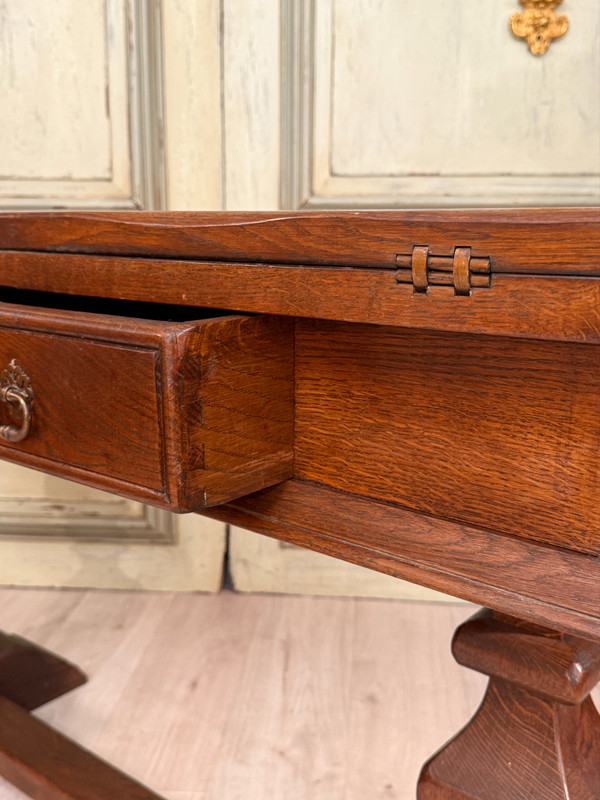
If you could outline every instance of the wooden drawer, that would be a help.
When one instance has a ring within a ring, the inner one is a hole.
[[[209,311],[210,318],[186,320],[181,317],[203,315],[200,310],[56,296],[51,298],[53,309],[0,302],[0,369],[4,369],[0,422],[14,433],[21,428],[26,412],[21,401],[7,390],[8,382],[20,381],[21,369],[29,379],[32,391],[30,431],[21,442],[0,441],[0,457],[174,511],[196,511],[270,486],[291,476],[293,463],[293,327],[290,320],[265,316],[248,317]],[[27,302],[48,302],[48,297],[26,294]],[[84,302],[91,313],[68,310],[76,302],[79,309]]]

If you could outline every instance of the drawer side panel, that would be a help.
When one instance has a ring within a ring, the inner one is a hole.
[[[182,414],[180,491],[182,508],[190,510],[219,504],[285,480],[293,475],[293,417],[294,393],[293,320],[264,316],[260,317],[230,317],[199,324],[197,331],[180,339],[179,348],[185,351],[178,368],[178,392]]]

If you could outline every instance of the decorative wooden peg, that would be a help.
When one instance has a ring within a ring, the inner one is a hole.
[[[398,283],[412,283],[415,293],[427,293],[430,286],[446,286],[454,289],[454,295],[470,296],[472,288],[491,288],[491,267],[489,258],[471,257],[471,247],[456,247],[452,257],[432,255],[428,246],[415,246],[411,255],[396,255],[396,279]]]
[[[419,782],[418,800],[574,800],[597,800],[600,796],[600,717],[589,695],[600,676],[600,644],[565,635],[483,610],[458,629],[453,642],[453,653],[458,663],[489,675],[491,679],[481,707],[469,724],[424,766]]]

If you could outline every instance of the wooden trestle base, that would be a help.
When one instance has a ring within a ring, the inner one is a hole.
[[[0,632],[0,696],[28,710],[32,710],[70,691],[86,682],[87,678],[78,668],[54,654],[20,637]]]
[[[574,800],[598,800],[600,796],[600,717],[589,695],[600,676],[600,644],[563,634],[483,609],[458,629],[452,647],[458,663],[489,675],[491,680],[480,710],[462,732],[427,763],[419,779],[418,800]],[[161,800],[156,795],[29,714],[29,710],[59,696],[86,681],[78,668],[22,639],[0,634],[0,774],[36,800]]]
[[[161,800],[161,798],[31,715],[29,711],[85,683],[86,679],[79,669],[55,655],[19,637],[9,636],[0,632],[0,775],[35,800]]]
[[[419,782],[418,800],[598,800],[600,796],[600,717],[590,697],[591,691],[600,678],[600,645],[485,610],[474,616],[458,629],[453,642],[453,653],[459,663],[490,676],[490,682],[482,704],[470,724],[424,766]]]

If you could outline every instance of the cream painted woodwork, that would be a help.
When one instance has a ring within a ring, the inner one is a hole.
[[[169,545],[153,543],[132,543],[126,539],[89,542],[76,538],[25,541],[21,538],[7,538],[0,541],[0,585],[111,589],[195,592],[200,591],[218,592],[222,584],[224,545],[224,527],[197,515],[185,515],[177,519],[174,543]]]
[[[160,5],[152,0],[88,0],[84,3],[61,0],[46,3],[39,0],[1,1],[0,6],[0,92],[3,114],[0,130],[0,207],[146,208],[162,206],[165,189],[162,106]]]
[[[0,485],[0,540],[22,536],[60,539],[78,539],[88,541],[121,541],[125,538],[131,542],[162,544],[174,544],[176,540],[175,529],[175,517],[168,512],[100,491],[96,491],[82,485],[15,465],[2,465]]]
[[[441,593],[321,554],[274,540],[247,530],[231,526],[229,536],[229,568],[233,585],[239,592],[256,592],[378,598],[442,602],[451,601],[456,603],[463,602]]]
[[[0,208],[221,208],[220,64],[218,3],[187,0],[90,0],[83,3],[61,0],[48,3],[38,0],[0,1],[0,94],[4,114],[0,131]],[[182,517],[15,466],[0,463],[0,584],[193,591],[216,591],[221,587],[225,545],[225,526],[194,515]],[[165,139],[165,107],[170,116]]]
[[[519,7],[517,0],[317,0],[290,0],[283,4],[285,40],[282,79],[284,157],[282,176],[283,207],[356,207],[590,205],[600,204],[600,6],[596,0],[568,0],[560,10],[570,18],[569,32],[542,57],[535,57],[509,32],[508,19]]]
[[[162,0],[163,80],[165,124],[165,151],[167,182],[166,193],[166,208],[182,210],[219,210],[223,205],[223,190],[222,61],[220,0]]]

